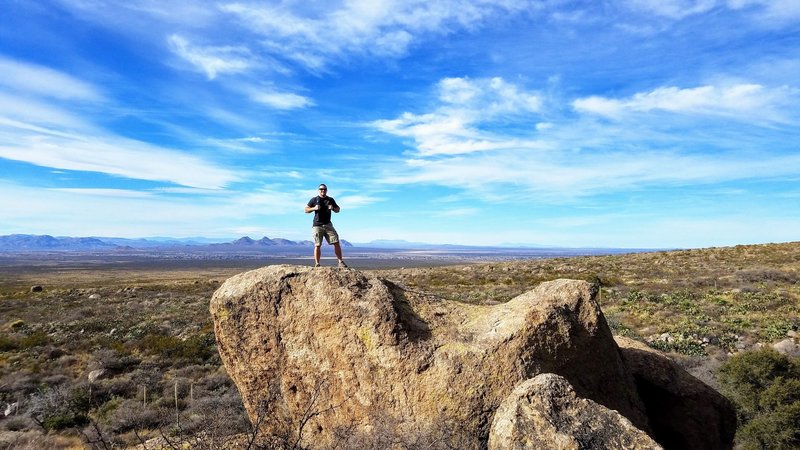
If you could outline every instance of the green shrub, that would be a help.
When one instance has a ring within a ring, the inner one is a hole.
[[[5,351],[24,350],[45,345],[51,342],[47,334],[41,331],[37,331],[29,335],[23,335],[22,337],[18,337],[6,335],[0,335],[0,351],[7,352]]]
[[[44,345],[49,343],[50,339],[47,334],[41,331],[37,331],[19,340],[19,349],[27,349],[36,347]]]
[[[759,350],[741,353],[732,357],[720,367],[718,378],[722,391],[736,405],[740,426],[737,433],[737,443],[746,449],[783,449],[800,448],[800,359],[792,359],[769,348]]]
[[[775,409],[757,416],[737,431],[737,438],[744,450],[759,450],[763,449],[784,450],[790,450],[800,448],[800,414],[800,402],[796,401],[790,404],[781,405]]]
[[[702,343],[697,340],[690,337],[678,336],[675,340],[669,342],[658,340],[649,343],[650,346],[662,352],[674,352],[690,356],[706,356],[706,351]]]
[[[41,390],[30,398],[29,412],[30,416],[46,430],[50,431],[83,426],[89,422],[88,412],[91,406],[91,395],[87,385],[77,385],[68,389],[58,386]]]
[[[42,426],[46,431],[60,430],[82,426],[89,423],[89,419],[87,415],[82,413],[68,412],[64,412],[66,413],[45,417],[42,422]]]
[[[149,334],[144,336],[139,342],[138,347],[146,353],[172,358],[181,358],[207,360],[216,353],[215,340],[214,335],[209,333],[198,334],[183,340],[175,336],[159,334]]]
[[[7,352],[19,349],[18,348],[18,344],[17,340],[12,337],[5,335],[0,335],[0,352]]]
[[[774,410],[779,408],[784,405],[800,402],[800,377],[792,378],[777,377],[762,393],[759,400],[759,407],[763,410]]]
[[[765,341],[772,342],[779,340],[786,337],[788,331],[796,328],[798,323],[797,319],[791,320],[782,318],[766,323],[763,327],[759,334]]]
[[[614,335],[636,338],[637,336],[634,330],[622,323],[617,319],[613,317],[607,317],[607,322],[612,331]]]

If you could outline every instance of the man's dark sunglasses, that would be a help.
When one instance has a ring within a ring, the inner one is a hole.
[[[319,188],[320,191],[327,191],[327,188]]]

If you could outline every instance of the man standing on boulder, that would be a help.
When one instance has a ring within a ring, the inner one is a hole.
[[[340,208],[336,202],[332,197],[327,196],[327,186],[324,184],[320,184],[318,190],[318,195],[311,199],[305,207],[305,213],[309,213],[314,212],[314,217],[312,229],[314,240],[314,253],[315,267],[320,267],[321,248],[323,237],[327,241],[329,245],[333,245],[336,256],[338,260],[338,266],[343,269],[348,267],[344,261],[338,235],[331,221],[331,212],[340,213]]]

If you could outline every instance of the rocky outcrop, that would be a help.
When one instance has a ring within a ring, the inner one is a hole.
[[[646,405],[640,400],[636,383],[596,303],[594,286],[583,281],[561,280],[545,283],[506,303],[494,306],[477,306],[448,301],[398,287],[392,283],[358,271],[281,265],[262,268],[229,278],[215,293],[210,305],[221,358],[240,391],[251,420],[261,428],[261,437],[278,442],[298,442],[309,448],[328,448],[349,441],[354,447],[433,448],[486,448],[495,411],[517,386],[541,374],[558,374],[574,389],[573,407],[603,408],[606,417],[622,429],[628,423],[610,413],[615,410],[635,427],[650,434]],[[576,421],[568,427],[583,427]]]
[[[713,389],[688,373],[670,358],[639,342],[625,337],[618,336],[614,338],[621,349],[623,357],[635,379],[639,395],[646,407],[654,438],[668,449],[732,449],[737,424],[735,410],[730,401]]]
[[[592,449],[597,450],[608,449],[653,450],[662,448],[649,436],[617,412],[592,401],[578,397],[566,379],[555,374],[543,374],[519,384],[501,404],[495,413],[488,442],[488,450],[537,450],[541,449],[568,450],[576,449],[587,450]]]
[[[795,358],[800,356],[800,345],[794,339],[790,337],[773,344],[772,347],[778,352],[786,355],[790,357]]]

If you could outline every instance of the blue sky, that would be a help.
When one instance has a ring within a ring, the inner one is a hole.
[[[224,239],[248,235],[308,239],[312,219],[301,210],[322,181],[343,209],[333,220],[342,237],[352,242],[386,239],[482,245],[507,243],[611,247],[700,247],[800,240],[800,3],[795,0],[627,0],[616,1],[406,0],[300,1],[4,0],[0,20],[0,232],[85,236],[201,236]]]

